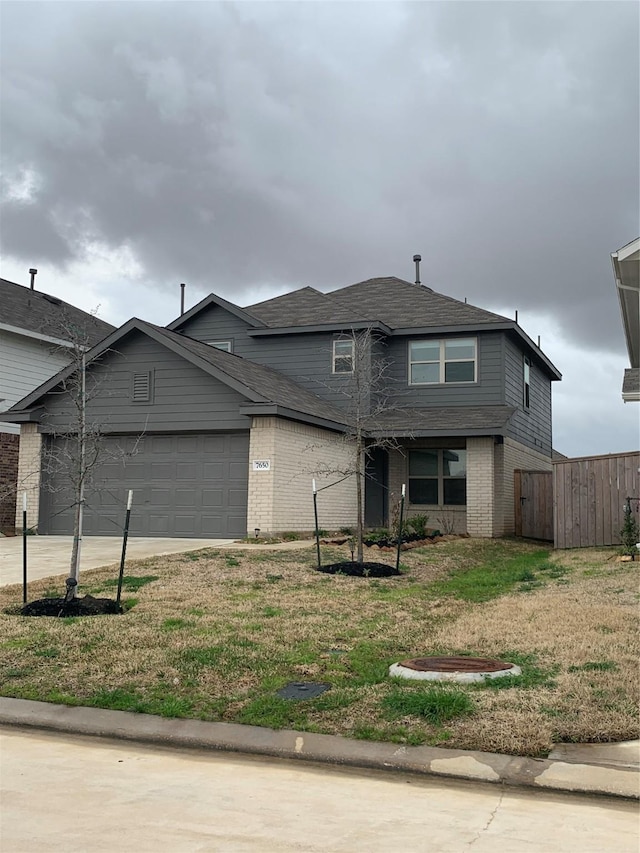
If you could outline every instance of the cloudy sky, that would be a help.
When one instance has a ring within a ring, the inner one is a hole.
[[[28,267],[38,267],[38,286],[119,325],[133,315],[165,325],[179,313],[179,282],[186,282],[188,307],[210,291],[243,305],[306,285],[328,290],[381,274],[413,279],[412,254],[423,254],[422,280],[435,290],[511,316],[518,308],[520,323],[565,375],[554,387],[554,445],[567,455],[614,452],[637,447],[639,407],[621,401],[621,379],[627,358],[609,254],[640,234],[639,165],[639,5],[634,2],[161,2],[20,2],[1,5],[2,276],[28,284]]]

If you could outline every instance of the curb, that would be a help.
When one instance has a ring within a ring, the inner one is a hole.
[[[69,734],[127,740],[176,748],[215,750],[309,761],[353,767],[404,772],[426,776],[454,778],[547,790],[604,795],[632,799],[640,799],[640,773],[634,768],[608,766],[420,746],[398,746],[394,744],[352,740],[337,736],[204,721],[166,718],[129,712],[60,705],[2,697],[0,701],[0,725],[48,730]]]

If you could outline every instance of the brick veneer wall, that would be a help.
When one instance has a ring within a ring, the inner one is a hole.
[[[21,424],[18,466],[18,483],[20,492],[27,491],[27,523],[29,528],[36,529],[38,524],[39,512],[42,437],[36,423]],[[22,502],[18,501],[16,506],[15,523],[17,529],[22,531]]]
[[[501,524],[499,535],[507,535],[515,533],[514,494],[514,477],[513,473],[515,469],[534,470],[552,470],[553,466],[550,458],[511,439],[505,437],[503,445],[496,447],[498,464],[502,486],[498,496],[498,504],[500,512]]]
[[[0,533],[13,533],[15,529],[16,493],[18,474],[18,464],[20,436],[15,434],[0,433]]]
[[[530,449],[507,437],[503,444],[495,443],[494,437],[470,437],[466,439],[467,459],[467,506],[458,508],[408,507],[408,516],[423,512],[429,514],[429,526],[442,526],[440,519],[446,519],[454,525],[454,531],[480,537],[497,537],[514,533],[514,469],[551,470],[551,460],[540,453]],[[407,455],[398,450],[389,451],[389,484],[390,518],[393,504],[399,499],[402,482],[408,483],[407,464]],[[413,440],[409,447],[446,447],[447,440],[425,440]]]
[[[475,437],[467,439],[467,531],[471,536],[490,537],[501,535],[500,525],[498,519],[497,495],[500,489],[499,476],[495,463],[495,446],[493,437]]]
[[[322,470],[348,468],[352,463],[352,449],[339,434],[318,428],[275,417],[254,417],[250,437],[248,503],[248,535],[253,535],[255,527],[261,530],[261,536],[289,531],[309,531],[314,529],[314,522],[311,482],[314,477],[318,487],[340,480],[340,474],[322,474]],[[356,490],[355,477],[351,476],[332,488],[318,493],[319,526],[326,529],[336,529],[342,526],[354,526],[356,522]],[[269,471],[252,471],[252,461],[269,459],[272,467]]]
[[[405,515],[409,518],[416,515],[428,514],[428,526],[432,528],[446,529],[446,532],[465,533],[467,529],[467,510],[466,506],[452,507],[441,507],[417,505],[411,505],[408,500],[408,449],[430,449],[447,448],[452,444],[446,440],[422,439],[415,439],[410,442],[406,448],[390,449],[388,453],[389,462],[388,473],[388,516],[390,525],[397,509],[401,496],[402,483],[406,484],[407,496],[405,507]]]

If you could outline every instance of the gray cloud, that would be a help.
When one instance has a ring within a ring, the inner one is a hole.
[[[3,3],[2,153],[8,187],[15,186],[26,168],[34,174],[32,199],[10,198],[2,207],[3,251],[30,262],[34,255],[60,265],[80,257],[89,241],[130,247],[144,269],[145,279],[163,291],[181,281],[237,300],[261,285],[335,287],[381,273],[411,277],[413,251],[424,255],[424,281],[440,291],[484,305],[499,303],[553,313],[573,339],[623,349],[608,254],[639,232],[639,176],[638,6],[630,3],[391,3],[387,4]]]

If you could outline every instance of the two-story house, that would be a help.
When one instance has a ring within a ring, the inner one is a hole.
[[[370,332],[369,365],[384,363],[385,404],[368,426],[370,437],[389,439],[370,454],[365,492],[366,521],[373,526],[386,523],[405,483],[409,513],[427,513],[434,525],[489,538],[513,532],[513,471],[517,468],[551,469],[551,383],[562,376],[515,321],[437,293],[428,287],[389,277],[372,279],[324,294],[309,287],[243,308],[212,294],[163,328],[132,318],[88,354],[91,381],[103,383],[107,393],[90,401],[87,416],[101,426],[110,461],[105,462],[87,499],[87,533],[117,533],[127,488],[134,489],[133,532],[146,535],[214,537],[313,529],[311,478],[321,486],[337,484],[319,493],[320,523],[325,528],[354,525],[356,510],[351,432],[357,337],[364,329]],[[19,461],[25,472],[34,466],[34,448],[43,444],[45,458],[68,428],[62,371],[2,416],[22,425],[26,451]],[[42,468],[34,493],[32,522],[44,533],[70,533],[72,512],[65,506],[60,476]],[[382,392],[376,387],[374,409]]]
[[[114,330],[113,326],[84,311],[73,306],[54,296],[35,289],[35,270],[31,270],[31,288],[0,278],[0,409],[7,409],[60,370],[69,360],[69,350],[73,347],[74,329],[91,347]],[[11,531],[14,525],[20,426],[12,422],[4,422],[0,421],[0,530]]]

